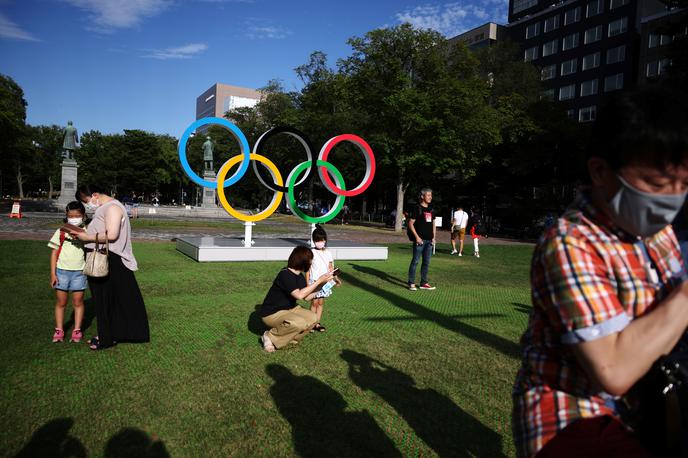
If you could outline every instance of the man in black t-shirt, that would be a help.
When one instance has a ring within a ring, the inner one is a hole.
[[[430,205],[432,201],[432,190],[428,188],[423,188],[420,193],[418,206],[412,208],[409,214],[408,230],[410,238],[413,238],[413,255],[411,263],[409,267],[408,280],[409,290],[416,291],[417,287],[415,282],[417,264],[422,255],[420,288],[426,290],[433,290],[436,288],[428,283],[428,271],[436,234],[435,219],[435,215],[434,211]]]

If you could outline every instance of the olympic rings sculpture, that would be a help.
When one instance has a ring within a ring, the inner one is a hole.
[[[285,193],[287,194],[287,204],[292,212],[307,223],[325,223],[336,217],[342,208],[346,197],[352,197],[363,193],[372,183],[376,168],[375,156],[367,142],[358,136],[351,134],[338,135],[325,142],[317,157],[313,157],[313,148],[307,137],[295,128],[284,126],[272,128],[260,136],[251,153],[247,138],[237,126],[225,119],[214,117],[206,117],[196,121],[187,128],[180,139],[178,147],[179,158],[184,171],[193,182],[205,188],[216,188],[220,202],[227,213],[239,220],[246,222],[256,222],[265,219],[277,210]],[[190,136],[197,128],[211,124],[219,125],[229,130],[239,144],[241,153],[227,160],[220,168],[215,182],[203,179],[193,171],[187,159],[186,148]],[[255,215],[246,215],[233,208],[227,201],[225,188],[237,183],[245,174],[253,160],[253,170],[260,182],[274,193],[271,201],[265,209]],[[279,134],[286,134],[298,140],[306,152],[308,160],[297,165],[289,174],[285,182],[275,164],[263,154],[266,141]],[[357,187],[347,191],[342,173],[327,160],[333,148],[341,142],[349,142],[355,145],[363,155],[366,161],[366,171],[363,179]],[[334,205],[325,215],[316,217],[305,214],[297,205],[295,191],[306,185],[316,169],[321,181],[327,190],[337,195]],[[262,176],[258,167],[259,163],[267,168],[272,179],[271,183]],[[239,168],[230,178],[226,178],[230,170],[239,163]]]

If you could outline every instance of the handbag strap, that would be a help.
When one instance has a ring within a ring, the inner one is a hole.
[[[105,243],[105,247],[106,253],[104,254],[108,255],[109,253],[109,239],[107,233],[107,229],[105,232],[106,239]]]
[[[58,260],[62,250],[66,235],[64,231],[60,230],[60,234],[59,238],[60,242],[56,257],[56,263]]]

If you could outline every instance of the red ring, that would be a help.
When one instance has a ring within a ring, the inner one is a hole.
[[[357,187],[350,190],[344,190],[338,187],[331,179],[328,172],[325,167],[320,167],[319,174],[323,183],[331,193],[348,197],[356,196],[364,192],[372,183],[376,169],[375,157],[371,148],[365,140],[353,134],[343,134],[332,138],[326,142],[319,155],[320,160],[326,161],[332,149],[339,143],[343,141],[348,141],[357,145],[367,156],[369,162],[369,166],[366,170],[367,179]]]

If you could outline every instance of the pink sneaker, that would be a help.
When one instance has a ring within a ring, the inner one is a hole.
[[[64,338],[64,332],[62,329],[56,328],[52,340],[53,343],[59,342],[63,342]]]
[[[70,342],[76,343],[80,343],[81,340],[83,336],[82,331],[79,329],[74,329],[71,336]]]

